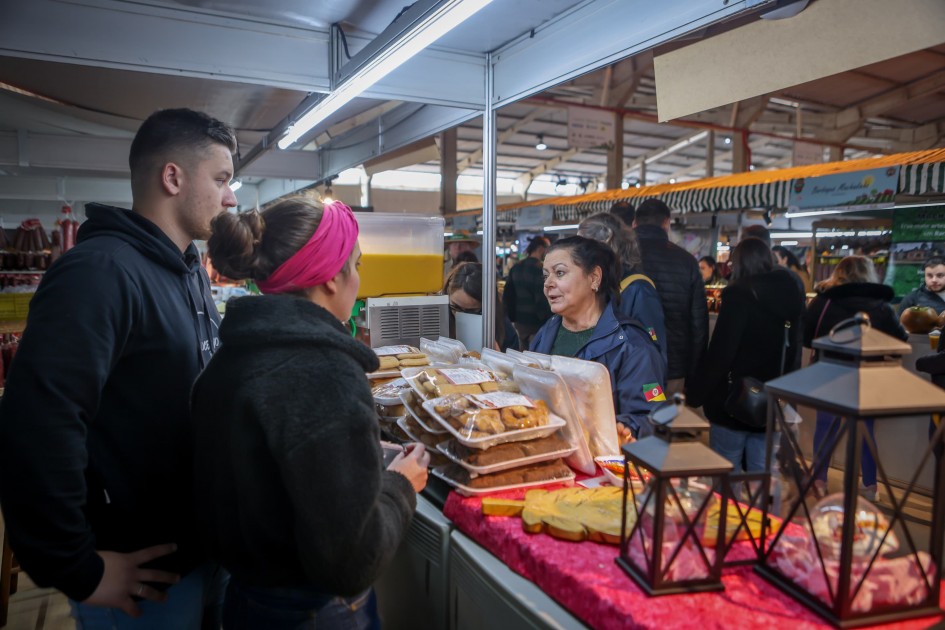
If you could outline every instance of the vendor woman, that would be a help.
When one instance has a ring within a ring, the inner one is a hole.
[[[543,262],[544,292],[553,314],[536,335],[531,345],[532,351],[596,361],[606,366],[610,372],[618,430],[623,440],[648,434],[649,428],[646,418],[657,402],[666,400],[664,393],[666,366],[658,345],[642,325],[621,314],[617,308],[620,298],[620,266],[616,254],[607,245],[591,239],[576,236],[560,240],[550,247]]]
[[[207,249],[215,267],[231,279],[253,278],[264,294],[230,300],[220,331],[222,345],[194,385],[191,411],[195,427],[195,479],[199,529],[208,554],[232,574],[224,602],[223,629],[318,627],[324,629],[377,627],[377,618],[371,585],[390,562],[410,524],[418,493],[426,484],[429,457],[421,444],[397,457],[384,471],[378,426],[366,374],[377,369],[380,362],[370,348],[353,339],[342,323],[349,318],[359,287],[358,224],[350,208],[338,202],[322,206],[306,199],[289,199],[260,213],[222,214],[214,219]]]

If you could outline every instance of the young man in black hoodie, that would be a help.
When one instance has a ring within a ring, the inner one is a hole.
[[[218,318],[194,240],[208,238],[210,219],[237,203],[229,185],[233,172],[234,132],[224,124],[202,113],[182,109],[158,111],[143,123],[131,146],[130,163],[133,204],[132,211],[96,204],[86,205],[87,221],[80,227],[76,246],[50,267],[31,303],[27,325],[0,404],[0,499],[13,550],[24,569],[38,585],[59,588],[74,602],[74,612],[82,627],[136,627],[199,628],[208,573],[195,539],[189,394],[193,382],[218,345]]]

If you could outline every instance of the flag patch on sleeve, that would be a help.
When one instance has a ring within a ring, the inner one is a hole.
[[[662,389],[658,383],[643,384],[643,392],[647,402],[662,401],[666,401],[665,395]]]
[[[657,334],[654,328],[650,327],[646,330],[648,330],[649,334],[653,340],[658,342]]]

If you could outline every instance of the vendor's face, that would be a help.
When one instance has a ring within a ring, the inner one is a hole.
[[[455,260],[462,252],[475,250],[475,244],[468,242],[453,242],[449,244],[448,249],[449,255],[451,260]]]
[[[571,314],[576,314],[586,309],[599,298],[593,287],[599,287],[601,279],[601,270],[597,268],[590,274],[586,273],[573,259],[569,250],[558,249],[547,255],[543,261],[544,291],[552,312],[567,317]]]
[[[474,314],[481,313],[481,303],[463,290],[459,289],[449,294],[450,306],[455,312],[475,313]]]
[[[945,265],[937,265],[925,269],[924,271],[926,287],[931,291],[937,293],[945,290]]]
[[[712,277],[713,271],[712,266],[707,263],[707,262],[700,260],[698,264],[704,282],[707,282]]]

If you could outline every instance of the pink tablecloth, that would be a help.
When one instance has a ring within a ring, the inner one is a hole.
[[[559,540],[543,534],[524,533],[519,517],[482,516],[480,499],[463,497],[453,492],[446,502],[444,513],[461,531],[491,552],[515,571],[533,582],[565,608],[591,627],[601,629],[650,628],[752,628],[789,627],[793,630],[829,627],[821,618],[756,574],[750,566],[726,569],[723,575],[724,591],[718,592],[655,597],[649,597],[614,563],[619,550],[614,546],[589,542],[575,543]],[[882,627],[887,628],[927,628],[942,618],[931,617]],[[504,498],[522,498],[524,491],[504,493]]]

